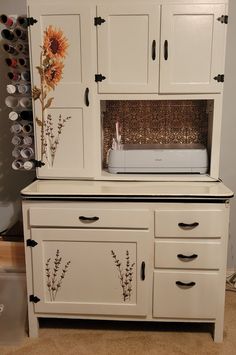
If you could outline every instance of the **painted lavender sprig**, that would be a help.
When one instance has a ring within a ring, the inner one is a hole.
[[[62,286],[63,279],[65,278],[65,275],[68,270],[71,261],[68,261],[62,268],[61,273],[60,271],[60,267],[62,262],[62,258],[60,256],[60,251],[57,249],[55,258],[53,262],[52,269],[50,266],[51,258],[48,258],[46,262],[46,266],[45,270],[46,270],[47,283],[47,287],[49,292],[51,302],[56,300],[57,293]],[[60,272],[60,277],[59,275]]]
[[[125,269],[123,269],[122,264],[118,258],[113,250],[111,250],[111,253],[118,271],[118,277],[119,277],[122,290],[122,295],[124,303],[125,302],[131,299],[132,290],[133,272],[134,267],[135,263],[131,263],[130,260],[129,252],[127,249],[126,254],[126,262]]]
[[[71,117],[72,116],[67,116],[66,118],[62,118],[61,114],[60,113],[57,125],[57,130],[56,135],[53,128],[53,123],[51,114],[48,114],[45,123],[45,134],[48,139],[45,141],[46,147],[45,147],[46,149],[48,144],[51,156],[51,161],[52,165],[53,165],[60,139],[60,135],[61,135],[66,123]]]

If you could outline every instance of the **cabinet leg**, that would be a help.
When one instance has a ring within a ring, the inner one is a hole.
[[[219,343],[221,343],[223,341],[223,337],[224,323],[223,321],[216,321],[214,327],[214,335],[213,333],[214,342]]]
[[[38,318],[33,315],[29,313],[28,318],[29,332],[28,330],[29,336],[30,337],[37,338],[38,336],[39,327]]]

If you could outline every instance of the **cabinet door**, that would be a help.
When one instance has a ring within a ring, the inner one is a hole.
[[[214,4],[214,5],[205,4],[201,5],[162,5],[161,40],[160,81],[160,93],[206,93],[210,92],[215,93],[222,91],[222,84],[214,79],[219,74],[224,74],[224,59],[225,41],[226,25],[221,23],[218,19],[225,13],[225,5]]]
[[[32,250],[34,294],[41,300],[35,306],[35,312],[98,315],[136,315],[145,316],[147,312],[147,293],[151,288],[151,275],[149,263],[151,250],[150,235],[148,231],[93,230],[59,229],[32,229],[32,237],[38,244]]]
[[[109,4],[97,6],[97,14],[106,21],[97,27],[98,41],[98,72],[105,76],[105,80],[98,83],[98,93],[153,93],[158,91],[158,75],[159,65],[158,61],[159,49],[159,5],[139,4],[132,5],[120,4],[119,5]]]
[[[36,159],[43,161],[45,165],[38,170],[38,177],[43,178],[92,176],[93,141],[90,137],[93,130],[92,113],[92,105],[86,106],[86,94],[91,96],[91,60],[92,54],[90,46],[92,34],[93,8],[74,4],[56,2],[52,3],[32,4],[29,9],[30,16],[34,17],[38,22],[30,27],[32,80],[36,138]],[[86,89],[90,89],[90,94]]]

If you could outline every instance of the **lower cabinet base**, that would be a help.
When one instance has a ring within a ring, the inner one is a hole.
[[[79,316],[57,315],[53,316],[48,314],[37,316],[29,314],[29,337],[33,338],[37,338],[39,335],[39,320],[43,318],[73,319],[84,320],[102,320],[122,322],[135,322],[152,323],[150,322],[162,324],[167,323],[179,323],[181,332],[182,330],[181,324],[186,323],[200,323],[209,324],[209,331],[212,335],[214,342],[221,343],[223,339],[224,322],[220,320],[198,319],[167,319],[169,318],[163,319],[157,319],[149,318],[151,319],[144,318],[146,319],[140,318],[123,318],[125,317],[119,318],[113,317],[91,316]],[[178,327],[174,328],[178,331]],[[163,328],[166,329],[164,325],[163,324]]]

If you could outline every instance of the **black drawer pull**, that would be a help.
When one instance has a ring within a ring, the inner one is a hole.
[[[196,285],[196,283],[192,281],[193,282],[186,282],[188,283],[180,281],[176,281],[176,285],[179,286],[188,287],[192,287]]]
[[[85,104],[88,108],[89,104],[89,88],[86,88],[85,93]]]
[[[164,59],[167,60],[168,60],[168,42],[166,39],[164,42]]]
[[[183,222],[179,223],[178,222],[178,226],[183,229],[186,230],[190,230],[196,228],[199,224],[198,222],[190,223],[191,224],[185,223],[181,223]]]
[[[141,280],[143,280],[144,282],[145,278],[145,263],[144,260],[141,264]]]
[[[177,257],[181,259],[183,259],[187,261],[189,261],[197,258],[198,256],[197,254],[187,255],[182,254],[178,254]]]
[[[79,220],[83,222],[94,222],[100,219],[98,218],[100,217],[95,216],[93,217],[79,216]]]
[[[155,60],[156,58],[156,42],[157,41],[153,40],[152,45],[152,60]]]

